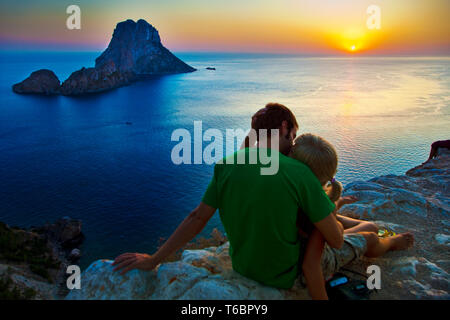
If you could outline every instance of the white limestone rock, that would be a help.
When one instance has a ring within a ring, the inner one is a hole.
[[[228,253],[229,242],[222,246],[209,248],[201,250],[185,250],[181,261],[165,263],[158,266],[156,270],[149,272],[137,270],[133,270],[123,276],[113,271],[112,260],[99,260],[93,263],[81,276],[81,290],[71,290],[66,300],[104,299],[122,300],[129,299],[137,300],[154,299],[162,300],[169,299],[215,299],[220,300],[227,299],[231,300],[254,299],[285,299],[285,294],[280,290],[262,285],[254,281],[246,278],[238,274],[231,269],[231,263]]]

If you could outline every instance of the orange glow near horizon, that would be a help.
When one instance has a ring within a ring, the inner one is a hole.
[[[371,51],[379,49],[383,47],[383,42],[386,42],[390,36],[387,30],[382,30],[378,31],[366,30],[363,28],[350,28],[338,33],[327,33],[322,36],[328,48],[337,52],[357,54],[360,53],[370,53]]]
[[[381,11],[381,30],[369,30],[366,25],[368,15],[366,11],[372,0],[323,0],[319,1],[307,0],[230,0],[223,2],[175,0],[156,2],[130,0],[126,3],[103,0],[94,1],[82,0],[78,1],[82,14],[82,29],[74,31],[65,27],[66,3],[49,0],[45,3],[30,2],[28,6],[20,6],[13,2],[0,4],[0,44],[23,44],[33,48],[50,44],[60,44],[62,48],[69,46],[102,50],[106,48],[116,23],[128,19],[145,19],[159,30],[164,45],[170,50],[179,51],[263,52],[272,53],[345,54],[435,53],[448,55],[450,51],[450,21],[447,17],[450,7],[449,0],[399,0],[395,1],[377,0]]]

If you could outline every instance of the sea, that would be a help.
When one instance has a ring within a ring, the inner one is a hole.
[[[450,57],[318,57],[286,55],[178,52],[177,56],[198,70],[192,73],[153,77],[107,92],[76,97],[19,95],[12,92],[11,85],[23,80],[33,71],[43,68],[52,69],[61,81],[82,67],[91,67],[100,52],[25,52],[1,51],[0,60],[0,220],[12,226],[28,227],[42,225],[65,216],[81,219],[85,236],[80,264],[83,269],[96,259],[105,258],[112,259],[124,252],[154,252],[162,238],[166,240],[182,221],[199,203],[213,173],[213,165],[203,161],[199,164],[175,164],[172,157],[173,148],[179,143],[171,138],[176,129],[185,129],[194,136],[194,121],[201,121],[203,132],[210,128],[220,130],[225,135],[227,129],[249,130],[251,116],[268,102],[279,102],[289,107],[296,116],[300,127],[298,134],[310,132],[322,136],[335,145],[339,155],[338,178],[343,184],[389,174],[399,175],[427,160],[431,142],[450,138]],[[207,237],[214,228],[223,230],[217,212],[200,235]],[[205,141],[199,147],[204,148],[210,143]]]

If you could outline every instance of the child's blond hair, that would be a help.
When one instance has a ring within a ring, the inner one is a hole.
[[[292,157],[308,165],[309,167],[319,180],[322,186],[324,186],[329,182],[331,182],[331,190],[327,193],[330,199],[334,202],[338,200],[342,193],[342,184],[333,178],[337,170],[338,158],[337,153],[333,145],[323,138],[319,136],[308,133],[300,135],[294,142],[294,145],[292,149]]]

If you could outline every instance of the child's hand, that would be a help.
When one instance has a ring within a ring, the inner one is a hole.
[[[354,196],[346,196],[344,197],[340,197],[336,204],[336,208],[338,209],[342,207],[342,206],[346,204],[350,204],[358,201],[358,198]]]
[[[338,200],[342,205],[346,204],[350,204],[358,201],[358,198],[354,196],[347,196],[343,197],[339,197],[341,198]]]

